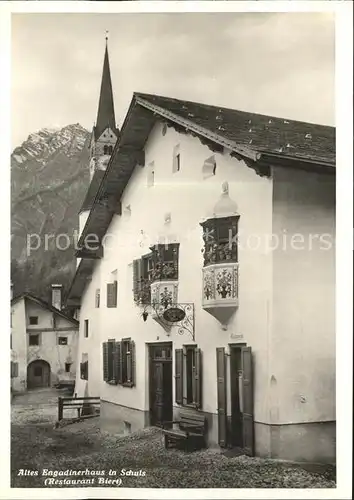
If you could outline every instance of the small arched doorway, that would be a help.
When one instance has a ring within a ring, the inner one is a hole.
[[[29,389],[45,387],[50,387],[50,367],[49,363],[43,360],[35,360],[28,365],[27,370],[27,388]]]

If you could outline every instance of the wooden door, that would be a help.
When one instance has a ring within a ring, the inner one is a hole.
[[[225,348],[216,348],[217,372],[217,402],[218,406],[217,410],[218,416],[218,442],[221,447],[227,447],[227,410],[226,387],[226,373],[225,352]]]
[[[253,368],[251,347],[242,347],[241,352],[242,378],[242,416],[243,438],[243,448],[245,453],[250,456],[254,456],[254,433],[253,410]]]
[[[36,388],[49,387],[50,383],[50,367],[48,363],[42,360],[37,360],[30,363],[27,369],[27,386],[30,390],[30,388]]]
[[[172,343],[165,343],[167,344],[150,345],[150,365],[149,369],[150,395],[150,425],[162,426],[163,422],[171,421],[173,412],[172,407]]]

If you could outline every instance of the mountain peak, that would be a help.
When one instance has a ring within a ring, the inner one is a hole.
[[[19,146],[15,148],[12,154],[12,162],[14,166],[24,164],[26,161],[34,159],[44,166],[51,156],[60,150],[69,156],[82,150],[89,133],[85,128],[78,123],[67,125],[63,127],[45,127],[33,133],[29,134],[28,138]]]

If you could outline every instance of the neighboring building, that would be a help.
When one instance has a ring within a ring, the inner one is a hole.
[[[64,385],[73,385],[75,378],[75,365],[77,354],[78,328],[80,323],[64,314],[61,310],[61,285],[52,285],[52,306],[29,293],[13,298],[11,302],[11,387],[12,391],[23,391],[36,388],[53,386],[57,384]]]
[[[105,173],[97,187],[79,240],[78,265],[67,300],[69,306],[80,308],[80,325],[76,395],[101,396],[101,425],[112,432],[131,431],[171,419],[185,406],[208,415],[208,444],[242,448],[246,453],[278,458],[331,462],[335,460],[335,266],[335,130],[329,127],[271,117],[152,95],[135,93]],[[93,248],[91,236],[95,234],[99,242],[98,248]]]

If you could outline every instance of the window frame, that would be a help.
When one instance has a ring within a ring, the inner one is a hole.
[[[202,392],[203,388],[202,381],[202,354],[200,349],[197,344],[187,344],[182,346],[182,348],[175,350],[175,395],[176,403],[182,407],[191,408],[198,410],[202,409]],[[188,367],[188,352],[193,351],[193,363],[190,371]],[[192,394],[190,399],[188,387],[190,383]],[[177,353],[179,357],[179,365],[177,368]]]
[[[39,346],[40,344],[40,336],[38,332],[38,334],[30,333],[29,335],[29,339],[28,344],[30,347],[35,346]],[[37,337],[38,341],[37,343],[33,343],[31,342],[31,337],[32,339]]]
[[[106,307],[109,308],[117,308],[118,302],[118,280],[116,279],[112,282],[107,283],[106,290],[107,290],[106,297]]]
[[[33,326],[38,325],[39,321],[39,317],[37,316],[29,316],[29,325]]]
[[[80,379],[83,380],[88,380],[88,359],[85,361],[80,363]]]
[[[107,384],[114,385],[120,385],[124,387],[131,387],[135,386],[135,342],[130,338],[124,338],[119,341],[113,339],[109,339],[102,344],[103,348],[103,379]],[[127,352],[126,347],[128,343],[129,351]]]
[[[84,322],[84,338],[88,338],[89,336],[89,319],[85,319]]]

